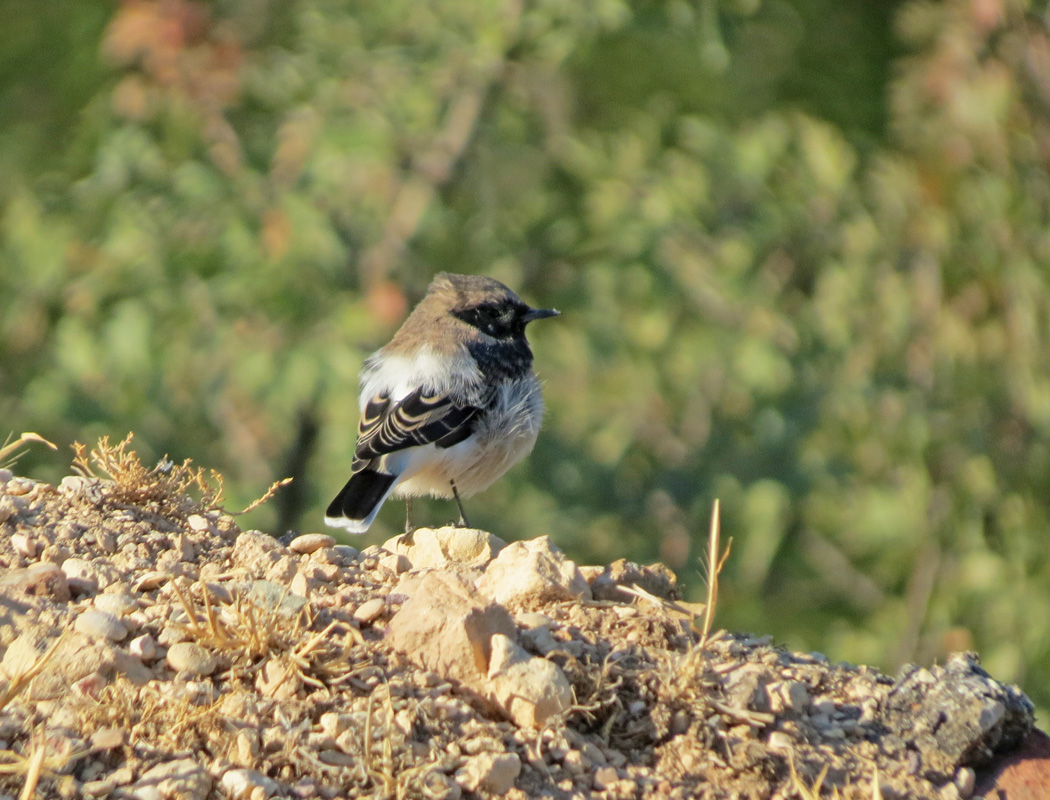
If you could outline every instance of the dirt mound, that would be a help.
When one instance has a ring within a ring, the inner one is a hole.
[[[319,533],[287,540],[240,529],[205,490],[197,501],[186,494],[203,476],[169,467],[162,471],[117,471],[116,480],[74,476],[54,487],[0,471],[0,797],[18,795],[29,782],[41,797],[201,798],[206,797],[591,797],[754,798],[819,796],[835,787],[840,798],[967,798],[974,792],[975,771],[1016,746],[1032,728],[1032,706],[1023,694],[988,677],[971,656],[957,656],[941,669],[908,668],[897,677],[775,647],[769,638],[720,633],[699,646],[690,606],[676,601],[673,579],[665,569],[625,564],[581,570],[545,539],[509,545],[480,531],[422,531],[360,552]]]

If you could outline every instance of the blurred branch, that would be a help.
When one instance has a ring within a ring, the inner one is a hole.
[[[855,606],[867,610],[885,603],[885,594],[875,582],[866,575],[855,568],[842,550],[823,537],[809,530],[802,538],[803,553],[810,566],[817,571],[825,582],[839,592]]]

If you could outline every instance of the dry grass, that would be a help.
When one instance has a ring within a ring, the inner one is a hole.
[[[31,432],[23,432],[17,440],[12,441],[10,433],[0,448],[0,468],[8,468],[14,465],[26,451],[18,448],[31,443],[41,443],[56,451],[57,446],[35,433]]]
[[[181,626],[197,643],[217,654],[229,668],[232,676],[245,676],[256,673],[267,660],[278,658],[285,662],[302,682],[319,688],[344,679],[350,670],[348,660],[353,647],[362,641],[360,632],[353,627],[334,622],[318,632],[313,630],[315,621],[310,603],[305,604],[298,612],[290,613],[282,608],[283,597],[274,608],[263,608],[240,593],[234,595],[232,604],[221,606],[203,580],[198,586],[201,599],[199,603],[191,592],[184,591],[174,582],[172,586],[187,616]],[[337,634],[341,631],[343,635],[337,642]]]
[[[102,437],[96,446],[89,451],[85,445],[75,441],[73,467],[76,472],[87,477],[106,477],[113,482],[114,488],[109,498],[117,502],[144,508],[168,516],[181,517],[219,507],[223,496],[223,482],[220,474],[212,469],[209,479],[202,468],[193,468],[190,458],[178,465],[165,459],[152,468],[145,468],[134,451],[128,448],[135,434],[130,433],[116,445],[111,445],[108,437]],[[195,500],[190,497],[189,492],[193,492],[200,498]]]
[[[34,794],[41,777],[47,777],[55,781],[61,793],[66,795],[70,792],[62,790],[72,784],[70,776],[59,776],[59,772],[81,754],[75,754],[66,746],[60,745],[69,741],[63,739],[60,743],[50,742],[39,730],[32,738],[24,754],[8,749],[0,750],[0,776],[15,776],[21,778],[24,784],[18,800],[29,800]],[[4,685],[0,685],[0,712],[24,691],[41,672],[63,641],[63,636],[58,637],[46,651],[40,654],[28,668],[12,677]]]
[[[100,438],[96,446],[89,451],[85,445],[75,441],[73,468],[80,475],[97,478],[104,477],[112,480],[114,488],[109,497],[113,501],[138,507],[170,517],[183,518],[190,514],[218,510],[226,511],[223,507],[223,476],[217,471],[194,467],[190,458],[177,465],[165,457],[154,468],[147,468],[142,464],[134,450],[128,449],[135,433],[130,433],[117,444],[111,444],[108,436]],[[280,488],[291,482],[291,477],[274,482],[263,495],[235,514],[243,514],[255,509],[272,498]]]
[[[717,605],[720,574],[731,552],[732,538],[728,542],[723,553],[721,549],[720,530],[720,500],[715,499],[713,507],[709,532],[706,567],[706,574],[707,594],[700,634],[699,647],[703,648],[707,642],[712,628]]]

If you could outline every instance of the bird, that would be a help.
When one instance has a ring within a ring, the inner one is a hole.
[[[326,510],[325,524],[359,534],[367,531],[390,494],[406,500],[406,533],[412,533],[411,499],[425,495],[455,499],[459,513],[458,526],[469,527],[462,500],[487,488],[531,452],[537,439],[544,411],[540,381],[533,370],[533,355],[525,334],[528,323],[561,314],[556,309],[532,308],[503,283],[488,277],[440,272],[433,278],[425,295],[389,342],[366,359],[360,374],[360,417],[351,477]]]

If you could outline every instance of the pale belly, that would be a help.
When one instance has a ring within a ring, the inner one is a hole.
[[[487,488],[531,452],[538,436],[543,413],[543,402],[538,379],[533,379],[501,390],[498,403],[479,423],[471,438],[445,450],[431,445],[412,449],[403,476],[394,491],[396,497],[409,497],[427,495],[444,498],[452,497],[451,481],[455,481],[457,490],[464,498]]]

